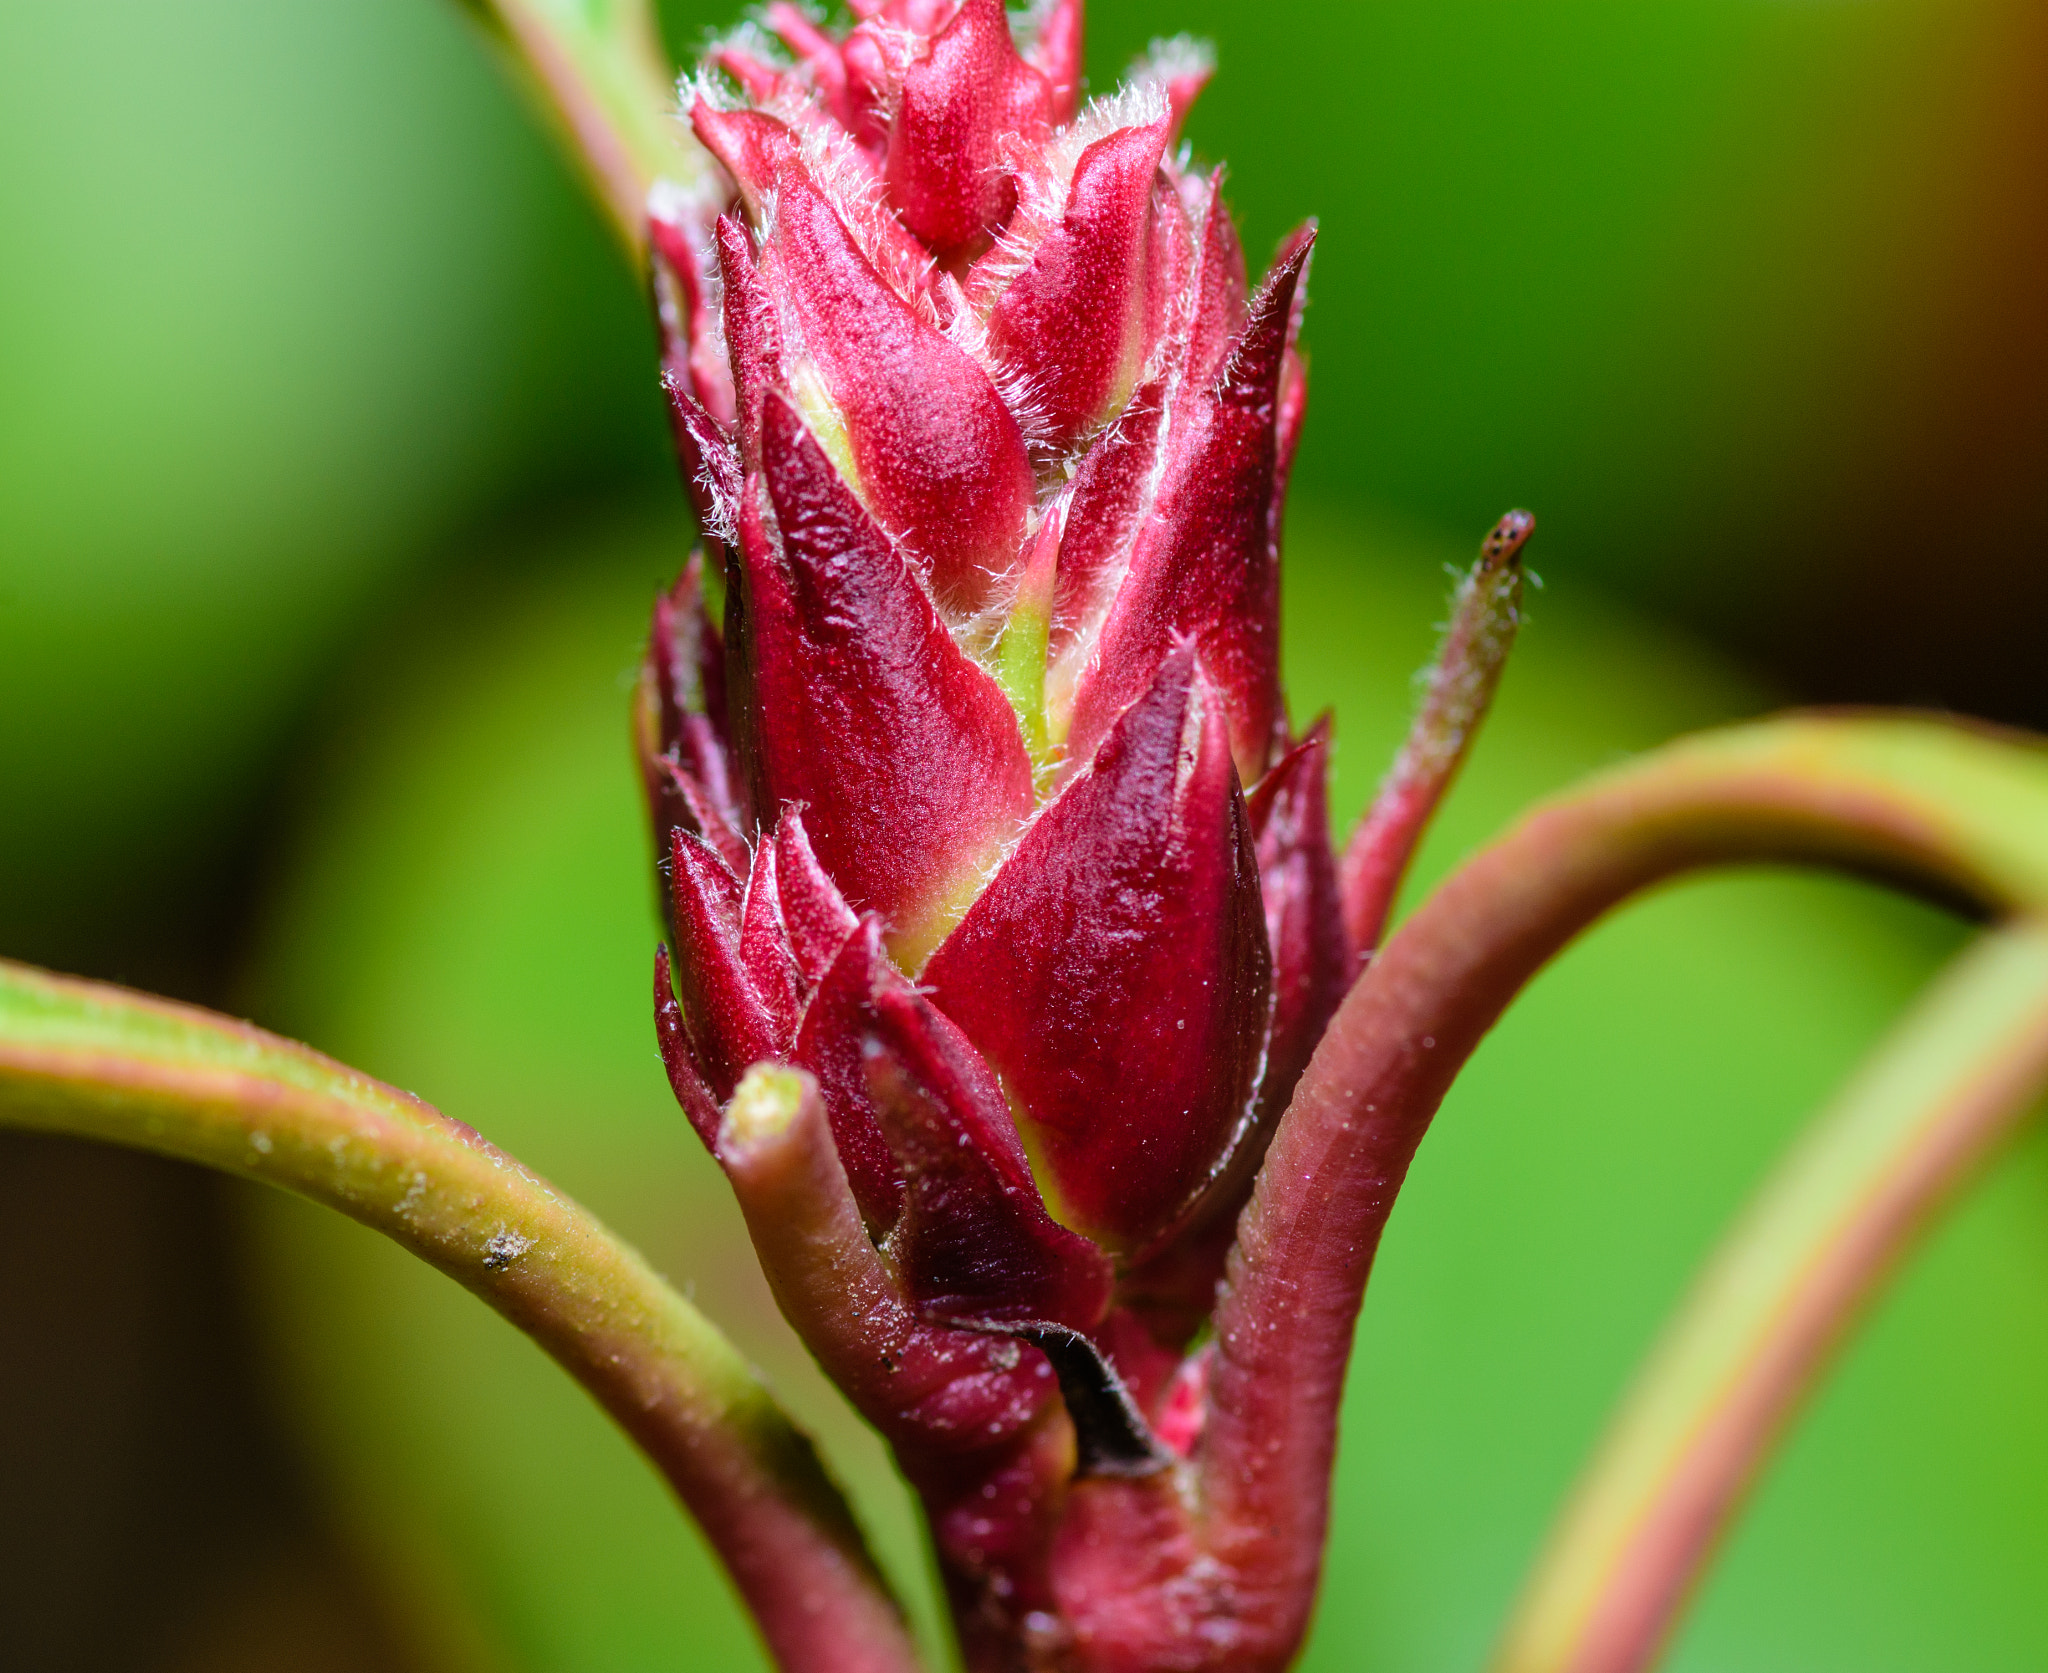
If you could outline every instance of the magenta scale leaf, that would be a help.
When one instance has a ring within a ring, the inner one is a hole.
[[[1007,374],[1030,388],[1039,426],[1056,442],[1069,444],[1123,402],[1142,368],[1154,180],[1167,138],[1164,120],[1119,130],[1087,147],[1074,168],[1063,217],[1038,246],[1029,265],[1005,287],[990,313],[988,327],[993,352]]]
[[[1226,717],[1191,645],[1169,655],[1146,696],[1124,713],[1092,763],[1043,814],[925,971],[937,1004],[956,1019],[1002,1074],[1064,1218],[1120,1250],[1140,1245],[1168,1225],[1199,1192],[1251,1107],[1268,1023],[1271,972],[1251,836],[1229,751]]]
[[[748,629],[750,787],[756,808],[802,807],[816,856],[853,908],[884,913],[898,936],[915,936],[968,887],[1032,809],[1031,768],[1009,703],[991,677],[958,648],[906,559],[854,497],[788,401],[776,395],[764,405],[764,478],[780,539],[752,531],[741,539],[740,574]]]
[[[1077,693],[1070,747],[1090,750],[1148,681],[1179,635],[1194,635],[1228,705],[1233,752],[1245,781],[1254,781],[1267,765],[1280,712],[1278,681],[1278,548],[1273,525],[1278,382],[1293,317],[1293,301],[1314,237],[1306,228],[1289,240],[1216,377],[1175,420],[1167,445],[1165,476],[1133,551],[1128,577],[1111,608],[1094,660]]]

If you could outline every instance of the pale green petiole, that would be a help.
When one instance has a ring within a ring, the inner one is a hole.
[[[0,1123],[145,1148],[295,1191],[380,1231],[484,1299],[574,1375],[661,1469],[721,1555],[783,1668],[907,1673],[918,1664],[905,1628],[844,1501],[813,1448],[718,1329],[584,1209],[476,1134],[417,1099],[262,1030],[202,1011],[0,960]]]
[[[1940,1208],[2048,1092],[2048,918],[2024,918],[1986,935],[1953,964],[1782,1163],[1715,1255],[1638,1377],[1554,1531],[1497,1652],[1496,1673],[1633,1673],[1652,1664],[1709,1552],[1774,1441],[1863,1303]]]
[[[703,153],[676,114],[674,72],[666,59],[649,0],[460,0],[503,37],[548,112],[566,133],[570,155],[581,163],[622,241],[637,259],[645,256],[647,193],[658,178],[694,185],[705,167]]]

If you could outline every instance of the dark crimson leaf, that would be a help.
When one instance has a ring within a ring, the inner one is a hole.
[[[1007,286],[989,315],[988,327],[995,354],[1030,391],[1035,413],[1048,438],[1062,444],[1074,441],[1126,398],[1142,370],[1153,184],[1166,141],[1165,123],[1118,130],[1086,148],[1075,168],[1062,219],[1040,243],[1028,267]]]
[[[1269,1016],[1271,975],[1252,840],[1229,751],[1225,712],[1191,645],[1168,656],[1148,691],[1118,720],[1088,771],[1075,778],[1041,816],[924,973],[932,995],[1002,1075],[1051,1203],[1063,1221],[1116,1248],[1138,1247],[1170,1225],[1200,1192],[1251,1111]]]
[[[978,886],[981,872],[1033,806],[1031,769],[1011,706],[996,683],[958,647],[900,552],[851,494],[790,404],[776,396],[764,406],[765,479],[781,535],[779,555],[763,530],[742,541],[743,588],[754,807],[801,806],[817,857],[852,908],[884,914],[899,950],[931,945]]]
[[[1069,749],[1091,750],[1181,637],[1192,636],[1225,699],[1233,751],[1243,783],[1254,783],[1267,766],[1280,716],[1278,681],[1278,546],[1274,515],[1276,397],[1280,370],[1292,326],[1294,293],[1313,235],[1307,229],[1287,243],[1212,388],[1175,411],[1165,477],[1133,551],[1129,572],[1104,625],[1099,648],[1077,690]]]

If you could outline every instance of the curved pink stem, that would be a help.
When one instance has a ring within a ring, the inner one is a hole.
[[[1212,1547],[1259,1584],[1239,1605],[1269,1613],[1269,1642],[1297,1643],[1308,1621],[1323,1545],[1337,1416],[1353,1329],[1379,1239],[1414,1152],[1452,1079],[1522,985],[1571,939],[1626,896],[1690,868],[1746,862],[1804,862],[1883,875],[1996,912],[2048,901],[2048,756],[1936,721],[1796,718],[1687,740],[1539,809],[1440,888],[1392,938],[1342,1004],[1277,1131],[1245,1214],[1218,1313],[1208,1421],[1199,1460]]]

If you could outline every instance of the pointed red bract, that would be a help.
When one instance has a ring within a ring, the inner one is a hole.
[[[1160,87],[1169,105],[1172,138],[1177,139],[1192,106],[1213,75],[1214,63],[1208,51],[1182,37],[1178,41],[1155,43],[1152,60],[1141,68],[1140,75]]]
[[[777,874],[778,844],[765,837],[755,848],[741,912],[738,945],[740,962],[771,1025],[773,1042],[779,1047],[795,1037],[802,997],[797,970],[792,959]]]
[[[1194,249],[1196,268],[1184,376],[1192,390],[1205,390],[1214,381],[1230,348],[1245,329],[1250,294],[1244,252],[1221,191],[1225,172],[1219,167],[1211,173],[1207,182],[1200,233]]]
[[[759,223],[781,168],[799,156],[798,140],[784,122],[751,109],[721,110],[700,96],[691,107],[691,124],[696,137],[732,177],[750,216]]]
[[[1069,443],[1120,405],[1140,374],[1144,345],[1153,181],[1167,140],[1165,123],[1122,129],[1088,146],[1076,164],[1062,219],[1039,245],[1030,265],[1004,290],[987,323],[994,352],[1009,372],[1027,386],[1044,432],[1053,442]]]
[[[672,368],[664,371],[663,386],[669,402],[672,435],[677,448],[678,458],[700,525],[710,537],[719,540],[734,521],[741,480],[738,453],[729,429],[714,419],[693,394],[689,380]],[[730,402],[730,386],[725,392]]]
[[[724,328],[730,355],[738,434],[743,456],[749,466],[758,467],[761,406],[769,393],[782,388],[782,346],[775,304],[756,267],[748,234],[738,221],[727,215],[716,224],[720,271],[724,289]]]
[[[1284,356],[1276,402],[1276,451],[1271,528],[1279,529],[1294,458],[1306,413],[1308,391],[1306,366],[1301,356],[1291,346]]]
[[[1030,59],[1031,65],[1043,75],[1048,86],[1051,118],[1056,125],[1072,121],[1078,110],[1084,65],[1084,9],[1081,0],[1053,0],[1040,19]]]
[[[1093,763],[1043,814],[924,973],[933,997],[1001,1073],[1059,1217],[1114,1248],[1138,1247],[1169,1225],[1198,1193],[1251,1107],[1268,1019],[1270,968],[1251,838],[1228,747],[1225,715],[1190,646],[1167,657],[1150,689],[1118,722]]]
[[[1120,1297],[1162,1342],[1183,1343],[1193,1336],[1212,1306],[1224,1273],[1238,1216],[1249,1199],[1260,1161],[1306,1065],[1348,985],[1352,964],[1343,926],[1341,893],[1329,835],[1326,784],[1330,728],[1327,714],[1261,780],[1246,805],[1256,842],[1268,936],[1274,963],[1273,1019],[1255,1119],[1238,1138],[1214,1181],[1172,1237],[1121,1278]]]
[[[1155,489],[1158,460],[1167,436],[1169,382],[1160,377],[1138,389],[1115,424],[1084,455],[1070,492],[1059,560],[1051,631],[1047,692],[1056,731],[1064,731],[1073,707],[1076,686],[1095,648],[1098,635],[1126,571],[1129,556]],[[1085,757],[1069,757],[1073,766],[1085,765]]]
[[[658,190],[651,197],[648,216],[651,263],[657,318],[663,336],[663,365],[720,425],[729,426],[733,420],[732,383],[718,335],[707,280],[711,253],[702,246],[703,224],[709,223],[700,206],[678,202],[671,194]]]
[[[666,750],[683,746],[685,763],[701,778],[725,773],[722,756],[715,761],[709,751],[723,729],[726,702],[722,635],[708,614],[703,593],[703,556],[694,553],[675,585],[657,597],[652,619],[649,653],[661,712],[660,746]],[[711,730],[707,737],[688,738],[686,722],[693,717],[704,718]]]
[[[665,863],[674,831],[681,829],[706,840],[736,872],[748,865],[747,847],[738,834],[739,815],[732,799],[724,731],[726,707],[723,640],[706,613],[702,592],[702,553],[695,554],[675,586],[657,598],[635,723],[636,743],[654,827],[656,855]]]
[[[1045,77],[1017,56],[1001,0],[964,0],[951,20],[904,71],[888,141],[887,182],[903,222],[926,243],[944,252],[971,245],[1002,225],[1017,200],[1014,178],[1002,165],[1001,142],[1010,134],[1037,141],[1050,132],[1053,95]]]
[[[769,102],[790,89],[789,80],[773,67],[740,48],[727,44],[714,49],[710,56],[712,63],[724,70],[738,82],[749,98],[759,102]]]
[[[1308,298],[1308,262],[1305,256],[1299,278],[1293,288],[1276,395],[1275,432],[1276,459],[1271,527],[1277,541],[1284,501],[1307,408],[1307,368],[1298,346]]]
[[[707,1147],[714,1147],[721,1119],[719,1103],[701,1076],[673,984],[673,974],[668,949],[664,944],[656,949],[654,980],[655,1014],[658,1046],[673,1092],[690,1123]]]
[[[1169,372],[1177,357],[1173,350],[1186,314],[1196,258],[1193,233],[1179,186],[1164,166],[1154,175],[1146,265],[1146,294],[1144,308],[1143,365]]]
[[[864,1047],[874,987],[889,967],[877,918],[864,916],[815,985],[793,1048],[792,1061],[810,1072],[819,1083],[842,1167],[866,1225],[879,1239],[893,1227],[902,1208],[903,1176],[877,1121],[866,1082]]]
[[[1331,846],[1327,785],[1331,724],[1327,713],[1265,776],[1248,802],[1248,814],[1255,836],[1263,901],[1273,962],[1273,1018],[1260,1100],[1261,1124],[1269,1129],[1279,1117],[1348,985],[1351,958],[1345,939],[1335,857]]]
[[[729,867],[737,871],[748,864],[748,847],[722,808],[709,795],[704,784],[670,754],[656,758],[650,765],[649,786],[657,845],[664,855],[676,832],[686,833],[707,843]]]
[[[1010,704],[994,681],[958,648],[906,562],[845,486],[792,407],[776,396],[764,408],[765,481],[781,537],[779,554],[762,534],[741,543],[755,807],[802,806],[817,858],[853,907],[883,913],[899,942],[914,942],[947,916],[1032,807],[1032,772]]]
[[[782,1053],[788,1033],[746,969],[741,940],[742,886],[722,859],[704,842],[679,829],[671,844],[672,922],[676,985],[695,1062],[717,1099],[726,1099],[749,1064]]]
[[[797,806],[785,807],[774,837],[777,872],[783,919],[791,954],[802,983],[814,987],[857,925],[856,916],[818,862]]]
[[[854,243],[828,199],[798,171],[786,170],[779,180],[775,227],[766,255],[792,331],[840,413],[862,496],[882,522],[930,565],[931,582],[942,603],[963,613],[979,609],[1018,560],[1033,500],[1033,481],[1021,431],[983,369],[884,283]]]
[[[847,76],[840,50],[827,34],[787,0],[776,0],[765,9],[764,20],[809,74],[828,113],[844,125],[852,121],[847,95]]]
[[[879,32],[862,26],[853,31],[840,52],[846,76],[846,128],[863,151],[878,159],[886,157],[891,78],[888,53],[884,49]]]
[[[875,1115],[905,1177],[904,1206],[888,1244],[906,1295],[932,1318],[999,1322],[1051,1321],[1085,1332],[1103,1315],[1112,1282],[1109,1262],[1093,1243],[1050,1218],[1034,1182],[997,1081],[956,1026],[892,972],[885,972],[872,993],[872,1014],[863,1045],[863,1064]]]
[[[1069,748],[1084,751],[1106,734],[1118,713],[1140,693],[1178,636],[1194,636],[1223,696],[1229,715],[1232,750],[1244,783],[1254,782],[1267,766],[1278,721],[1278,556],[1274,525],[1276,389],[1291,322],[1293,297],[1312,234],[1289,241],[1213,386],[1176,414],[1164,480],[1102,633],[1098,651],[1077,692]]]

